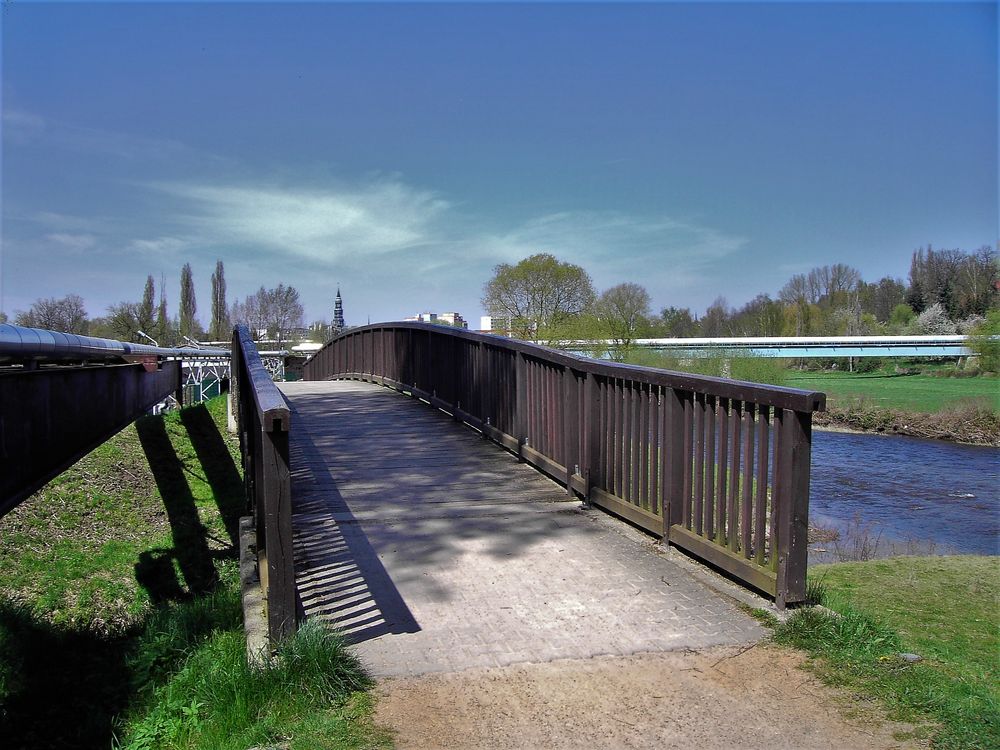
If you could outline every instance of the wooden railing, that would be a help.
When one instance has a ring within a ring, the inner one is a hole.
[[[355,378],[389,386],[441,408],[512,451],[581,496],[684,549],[775,598],[779,607],[805,598],[812,412],[825,408],[825,394],[580,358],[521,341],[422,323],[390,323],[351,329],[326,345],[304,365],[305,380]]]
[[[243,459],[244,478],[249,508],[254,517],[256,529],[256,548],[260,581],[265,601],[268,633],[272,646],[296,630],[296,605],[293,562],[289,457],[289,411],[281,394],[263,365],[259,354],[247,328],[238,324],[233,333],[231,369],[233,395],[232,402],[236,415]]]

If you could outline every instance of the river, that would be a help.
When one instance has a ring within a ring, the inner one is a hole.
[[[810,509],[810,525],[837,529],[841,539],[813,543],[810,548],[810,563],[841,559],[899,554],[1000,554],[1000,449],[904,437],[817,431],[813,433]]]

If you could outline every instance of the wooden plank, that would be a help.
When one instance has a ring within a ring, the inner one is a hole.
[[[693,529],[698,535],[702,534],[704,526],[703,506],[704,494],[705,448],[705,425],[706,413],[705,396],[701,394],[696,394],[693,417],[695,434],[694,443],[693,489],[692,524]]]
[[[598,488],[592,488],[591,497],[591,502],[625,519],[650,532],[656,534],[662,526],[662,520],[657,516]]]
[[[731,404],[730,417],[730,430],[732,438],[732,448],[729,474],[730,478],[729,492],[727,500],[727,517],[728,521],[727,536],[728,545],[731,552],[737,553],[740,548],[740,519],[738,507],[741,461],[741,437],[740,432],[742,421],[742,403],[736,402]]]
[[[705,416],[705,443],[706,447],[705,470],[704,510],[705,518],[702,536],[711,540],[714,536],[715,470],[716,446],[716,420],[715,415],[719,407],[718,398],[711,396],[705,398],[707,410]]]
[[[741,521],[741,548],[744,558],[750,559],[752,555],[752,511],[754,456],[753,427],[754,407],[747,403],[744,407],[743,420],[743,452],[744,456],[742,478]]]
[[[729,464],[729,437],[728,433],[729,421],[729,403],[727,399],[718,399],[716,410],[718,441],[718,459],[716,463],[717,472],[716,489],[716,525],[714,538],[717,544],[725,546],[727,541],[725,537],[727,522],[726,509],[727,484]]]
[[[767,406],[761,406],[757,414],[757,465],[754,498],[755,507],[754,532],[755,558],[757,565],[764,565],[767,546],[765,528],[768,500],[768,470],[769,410]]]
[[[733,555],[730,551],[680,526],[672,526],[669,531],[669,541],[733,575],[754,587],[773,596],[775,595],[776,574],[768,569],[757,565],[737,555]]]

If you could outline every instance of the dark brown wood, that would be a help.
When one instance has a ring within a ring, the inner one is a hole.
[[[753,429],[753,405],[744,405],[743,422],[743,455],[741,514],[741,550],[745,559],[750,559],[752,554],[752,511],[754,456]]]
[[[824,407],[823,394],[589,360],[513,340],[409,322],[357,328],[335,339],[306,364],[306,378],[354,377],[388,385],[434,405],[507,447],[566,486],[568,491],[588,494],[595,502],[707,559],[725,559],[725,569],[759,585],[761,569],[782,567],[781,602],[793,601],[804,575],[805,536],[789,528],[807,512],[777,505],[779,497],[794,498],[789,483],[808,489],[808,468],[803,475],[800,455],[811,447],[799,434],[811,425],[811,412]],[[788,539],[787,557],[774,547]],[[772,438],[771,409],[790,416],[776,416]],[[798,433],[791,434],[790,419],[796,420]],[[691,533],[671,533],[674,528]]]
[[[755,560],[758,565],[764,565],[767,546],[765,535],[765,527],[768,504],[768,468],[769,410],[768,406],[761,406],[757,413],[757,467],[755,481],[754,503],[755,522],[754,534]]]
[[[727,543],[731,552],[739,552],[739,539],[740,541],[738,505],[741,461],[741,438],[740,434],[742,403],[736,402],[730,405],[730,428],[732,443],[731,459],[729,467],[729,474],[730,480],[727,501]]]
[[[706,456],[705,461],[705,483],[703,512],[705,516],[702,533],[707,539],[714,539],[714,520],[715,486],[716,469],[715,465],[716,449],[716,420],[715,415],[719,407],[718,399],[710,396],[706,398],[705,431]]]
[[[726,547],[726,528],[727,522],[726,505],[729,453],[728,449],[729,405],[727,399],[718,399],[717,407],[718,458],[716,464],[717,471],[716,490],[716,525],[714,538],[716,543]]]
[[[703,535],[704,525],[704,513],[703,506],[705,495],[704,488],[705,466],[705,423],[707,414],[706,397],[702,394],[697,394],[695,403],[694,424],[695,434],[694,457],[694,478],[692,515],[693,519],[693,530],[699,535]]]

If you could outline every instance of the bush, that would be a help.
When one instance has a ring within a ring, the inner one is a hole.
[[[1000,310],[994,310],[989,312],[984,322],[979,325],[974,329],[969,343],[970,347],[979,357],[979,370],[991,372],[1000,372],[1000,337],[1000,315]]]

